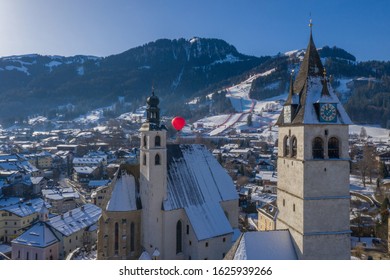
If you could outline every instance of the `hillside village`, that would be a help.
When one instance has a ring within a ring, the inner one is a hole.
[[[82,118],[83,122],[76,121],[78,128],[44,129],[49,121],[44,118],[31,118],[28,129],[19,126],[1,131],[0,179],[0,254],[3,259],[59,259],[82,258],[80,254],[96,256],[97,224],[105,198],[111,191],[113,178],[121,163],[138,164],[140,143],[138,130],[145,117],[145,108],[141,108],[135,112],[126,114],[116,119],[104,121],[100,118],[102,112],[96,111]],[[188,124],[180,133],[173,133],[169,141],[173,143],[203,143],[223,166],[234,181],[239,198],[239,222],[241,231],[262,231],[275,229],[275,220],[278,213],[276,188],[278,173],[276,169],[277,153],[277,128],[274,124],[286,99],[286,95],[263,101],[249,99],[249,89],[254,77],[225,90],[237,113],[207,117]],[[389,176],[390,164],[390,139],[388,130],[370,127],[351,126],[350,130],[351,180],[350,184],[351,202],[350,221],[352,233],[352,255],[358,258],[387,258],[387,234],[390,182]],[[40,248],[34,256],[26,252],[29,245]],[[55,126],[70,127],[74,124],[60,123]],[[171,118],[163,118],[163,122],[169,124]],[[49,253],[42,248],[52,248]]]

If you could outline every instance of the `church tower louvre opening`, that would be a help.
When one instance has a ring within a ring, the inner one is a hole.
[[[310,36],[305,55],[295,80],[291,79],[289,95],[277,122],[279,129],[279,139],[285,139],[278,142],[278,171],[277,202],[279,212],[276,225],[276,229],[288,229],[293,239],[296,252],[299,259],[350,259],[349,190],[349,165],[348,126],[352,123],[332,88],[314,42],[312,31],[312,24],[310,21]]]

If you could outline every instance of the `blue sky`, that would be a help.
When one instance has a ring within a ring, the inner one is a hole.
[[[222,39],[233,45],[242,53],[255,56],[270,55],[306,47],[309,34],[308,22],[311,14],[314,23],[313,33],[317,48],[325,45],[342,47],[356,56],[359,61],[375,59],[380,60],[390,60],[390,1],[386,0],[365,1],[359,0],[190,0],[0,0],[0,56],[35,53],[54,55],[70,55],[83,54],[106,56],[119,53],[131,48],[162,38],[176,39],[181,38],[201,37]]]

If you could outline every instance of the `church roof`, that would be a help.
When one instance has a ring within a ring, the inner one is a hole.
[[[183,208],[187,215],[198,239],[202,240],[217,236],[233,233],[233,230],[220,204],[221,201],[235,200],[239,198],[234,185],[230,177],[209,151],[202,145],[167,145],[168,163],[168,174],[167,199],[163,205],[165,211]]]
[[[53,244],[60,241],[58,239],[48,225],[44,222],[38,222],[33,226],[18,237],[12,241],[12,243],[26,245],[28,246],[44,248]]]
[[[111,196],[106,208],[106,211],[116,212],[117,211],[128,211],[137,210],[137,203],[136,184],[135,179],[133,175],[129,174],[125,171],[122,171],[122,173],[119,173],[113,188]]]
[[[336,124],[353,124],[334,91],[325,75],[325,70],[323,66],[318,52],[314,43],[312,33],[310,33],[309,43],[306,50],[304,58],[301,64],[300,69],[294,82],[291,80],[290,83],[293,82],[293,86],[290,85],[290,90],[285,105],[294,105],[294,113],[292,111],[291,124],[322,124],[319,119],[318,115],[318,111],[314,105],[322,103],[332,103],[336,105],[337,113],[337,120]],[[284,120],[284,109],[283,109],[276,124],[279,125],[285,125]]]
[[[243,233],[228,253],[225,259],[238,260],[296,260],[297,257],[291,236],[288,230],[277,230],[275,231],[265,231],[247,232]]]
[[[58,231],[63,235],[68,236],[78,231],[83,230],[97,222],[101,214],[101,209],[97,206],[93,204],[88,203],[79,208],[73,209],[67,212],[62,215],[59,215],[49,219],[48,224],[53,228]]]

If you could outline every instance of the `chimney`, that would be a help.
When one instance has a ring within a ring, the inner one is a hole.
[[[84,205],[81,206],[81,211],[85,211]]]
[[[64,219],[64,215],[62,213],[61,215],[61,219]]]
[[[70,209],[69,214],[69,216],[72,217],[72,211]]]

